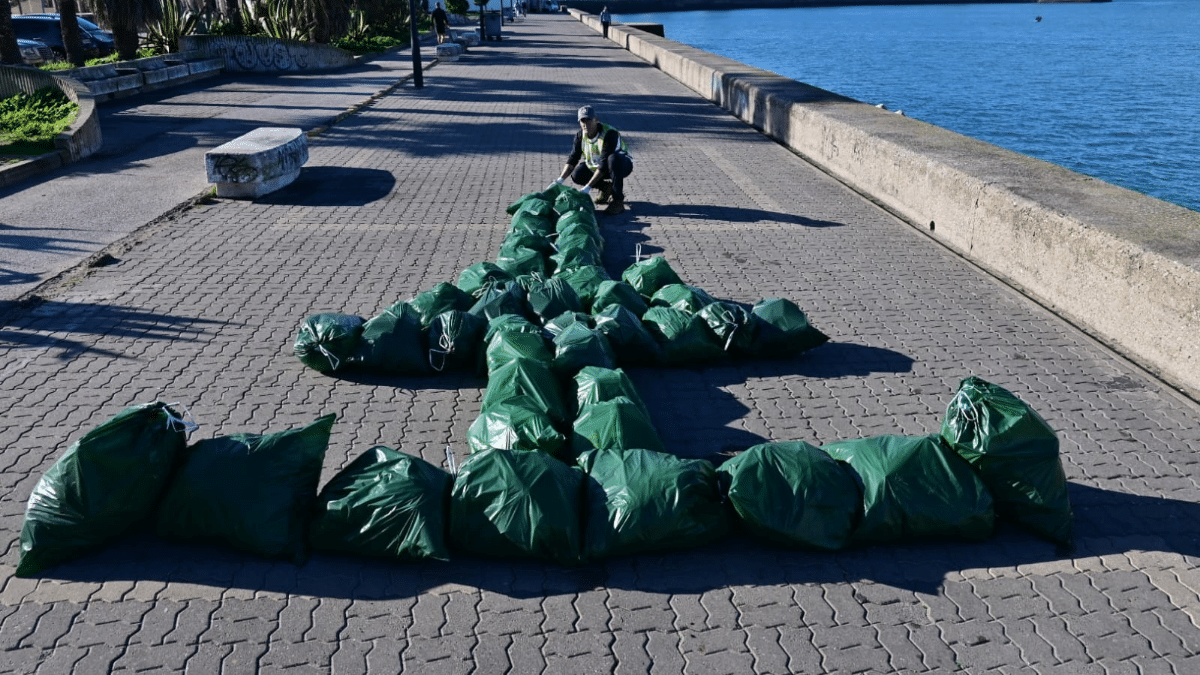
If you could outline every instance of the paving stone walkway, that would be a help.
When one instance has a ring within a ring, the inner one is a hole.
[[[215,200],[141,234],[120,259],[9,322],[0,336],[0,673],[1070,673],[1200,673],[1200,473],[1198,408],[775,144],[566,16],[533,15],[505,28],[506,38],[432,70],[423,89],[401,88],[313,140],[310,161],[296,185],[254,202]],[[728,300],[790,297],[833,341],[791,362],[739,362],[711,368],[630,371],[670,451],[715,459],[763,440],[830,441],[882,434],[934,433],[960,379],[976,374],[1018,393],[1059,431],[1076,517],[1077,548],[1070,554],[1007,526],[983,544],[925,542],[824,554],[780,551],[741,537],[698,549],[565,568],[549,564],[468,559],[408,566],[315,554],[305,566],[261,560],[216,547],[168,543],[144,534],[32,580],[13,577],[24,504],[39,476],[72,441],[129,404],[157,400],[183,402],[202,426],[193,440],[235,432],[280,430],[338,413],[322,482],[370,446],[383,443],[442,465],[447,444],[463,451],[466,431],[479,412],[483,380],[469,375],[416,378],[324,377],[290,355],[296,326],[308,314],[330,309],[368,316],[495,255],[509,220],[502,209],[522,193],[543,188],[561,169],[582,103],[628,134],[637,164],[629,185],[630,212],[603,220],[606,265],[616,274],[641,253],[664,253],[684,280]]]

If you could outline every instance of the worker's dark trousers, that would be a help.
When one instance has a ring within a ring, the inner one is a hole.
[[[615,152],[609,156],[607,168],[601,166],[600,171],[602,177],[611,180],[613,201],[624,202],[623,180],[632,173],[633,167],[632,159],[625,153]],[[586,185],[591,179],[593,175],[593,170],[586,166],[586,162],[580,162],[573,171],[571,178],[577,185]]]

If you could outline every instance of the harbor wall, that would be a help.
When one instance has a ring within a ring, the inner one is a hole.
[[[904,116],[728,59],[628,26],[613,23],[608,32],[612,40],[966,258],[996,276],[1194,398],[1200,398],[1200,213]],[[600,24],[594,15],[571,9],[576,18],[600,32]]]

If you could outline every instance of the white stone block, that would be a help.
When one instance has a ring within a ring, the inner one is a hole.
[[[307,138],[300,128],[262,127],[206,152],[207,177],[210,183],[217,184],[217,196],[231,198],[255,198],[277,190],[293,182],[299,175],[301,168],[308,158]]]

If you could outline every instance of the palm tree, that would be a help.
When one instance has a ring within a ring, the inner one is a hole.
[[[85,65],[86,59],[82,44],[79,25],[77,16],[78,12],[77,0],[60,0],[59,7],[61,31],[66,52],[66,59],[76,67],[81,67]]]
[[[3,6],[0,10],[0,63],[9,64],[18,64],[23,62],[11,20],[11,7],[8,2],[0,2]]]
[[[136,59],[139,45],[139,31],[150,21],[161,20],[163,15],[162,8],[159,0],[97,0],[96,5],[96,14],[111,28],[120,60],[129,60]]]

